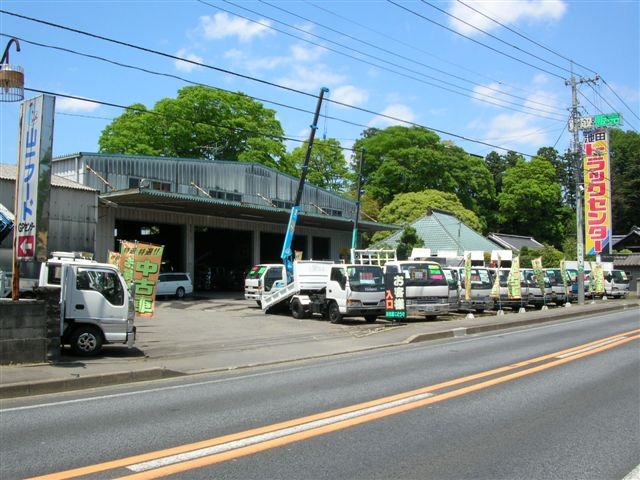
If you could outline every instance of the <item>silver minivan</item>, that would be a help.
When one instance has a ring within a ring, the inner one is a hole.
[[[180,299],[193,293],[193,284],[189,273],[179,272],[166,272],[159,275],[157,286],[156,295],[157,297],[166,296],[174,296]]]

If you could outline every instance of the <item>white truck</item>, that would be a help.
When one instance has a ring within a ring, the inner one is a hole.
[[[406,299],[406,312],[408,317],[421,317],[434,318],[440,315],[445,315],[449,313],[449,285],[441,266],[438,262],[416,259],[414,260],[396,260],[385,263],[384,268],[385,273],[397,274],[402,273],[405,279]]]
[[[134,295],[116,265],[99,263],[72,252],[53,252],[52,257],[41,265],[38,287],[60,289],[60,319],[61,345],[69,345],[74,354],[82,356],[95,356],[100,352],[103,344],[125,344],[130,347],[134,345],[136,330],[134,324],[135,312]]]
[[[263,287],[258,298],[251,298],[258,302],[263,310],[279,305],[287,306],[296,319],[307,318],[315,314],[319,314],[336,324],[346,317],[363,317],[369,323],[375,322],[377,317],[385,314],[385,287],[383,271],[379,265],[349,264],[336,263],[329,261],[320,261],[307,260],[293,262],[293,282],[286,283],[286,265],[271,265],[255,270],[263,272],[258,276]],[[268,282],[267,275],[272,279],[279,276],[281,278],[274,281],[269,291],[264,288]],[[245,291],[245,296],[253,294]]]

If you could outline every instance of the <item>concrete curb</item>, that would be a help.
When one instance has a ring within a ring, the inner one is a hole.
[[[105,374],[80,376],[74,378],[18,383],[4,385],[0,386],[0,399],[5,399],[19,397],[56,393],[67,391],[88,389],[127,383],[131,383],[183,376],[187,374],[167,369],[158,367],[142,370],[117,372]]]

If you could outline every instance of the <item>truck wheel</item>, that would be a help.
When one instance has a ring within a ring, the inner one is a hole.
[[[185,290],[183,287],[179,287],[176,291],[176,297],[179,299],[181,299],[185,297]]]
[[[328,317],[330,322],[333,323],[338,323],[341,321],[342,317],[341,313],[340,313],[338,305],[336,302],[332,302],[329,306],[328,311]]]
[[[297,319],[303,319],[307,317],[307,313],[304,306],[303,305],[300,301],[299,299],[293,299],[290,305],[290,309],[293,317]]]
[[[377,319],[377,316],[375,315],[367,315],[365,316],[364,316],[366,323],[375,323]]]
[[[97,327],[90,325],[80,325],[75,328],[70,338],[70,346],[73,353],[80,356],[95,356],[100,352],[103,342],[101,331]]]

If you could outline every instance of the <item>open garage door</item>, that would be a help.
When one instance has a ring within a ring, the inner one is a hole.
[[[196,290],[242,291],[246,272],[251,268],[252,238],[252,232],[200,227],[195,229],[194,246],[194,259],[195,271],[194,286]]]
[[[140,222],[120,220],[116,220],[115,225],[116,231],[114,251],[120,251],[120,240],[141,242],[164,246],[162,261],[164,270],[185,271],[186,264],[184,255],[185,249],[184,240],[185,236],[184,232],[185,226],[147,222]]]

